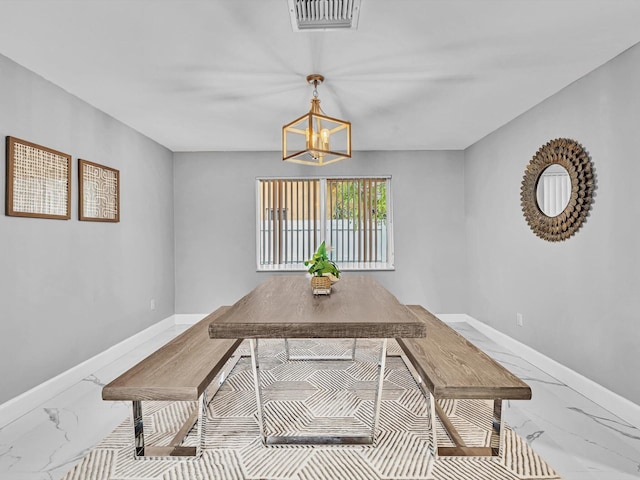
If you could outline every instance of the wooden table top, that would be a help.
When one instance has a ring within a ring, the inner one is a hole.
[[[210,323],[209,334],[211,338],[392,338],[401,337],[408,338],[425,337],[427,325],[403,305],[385,288],[370,276],[343,274],[341,280],[333,285],[331,295],[313,296],[309,278],[301,274],[293,276],[272,276],[237,302],[223,314]]]

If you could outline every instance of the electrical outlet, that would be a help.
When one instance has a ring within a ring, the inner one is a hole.
[[[517,326],[523,327],[524,323],[523,314],[519,313],[517,313],[516,322]]]
[[[155,310],[156,306],[155,299],[151,299],[150,302],[150,310],[153,311]]]

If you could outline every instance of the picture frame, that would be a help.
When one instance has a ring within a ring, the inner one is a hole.
[[[72,156],[67,154],[11,136],[6,136],[6,195],[5,212],[7,216],[12,216],[67,220],[71,218],[71,168]]]
[[[120,222],[120,174],[119,170],[83,159],[78,159],[79,197],[79,220],[84,221],[107,222]]]

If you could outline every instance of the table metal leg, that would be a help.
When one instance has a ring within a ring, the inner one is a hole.
[[[378,363],[378,379],[373,407],[370,435],[342,435],[284,436],[268,435],[266,430],[265,413],[260,376],[258,345],[258,339],[249,339],[256,396],[257,410],[257,418],[260,425],[260,432],[263,443],[267,445],[280,445],[284,444],[297,445],[365,445],[374,443],[379,420],[386,363],[387,340],[383,338]],[[355,358],[355,347],[356,343],[354,338],[351,357]],[[285,339],[285,347],[288,356],[288,346]],[[318,360],[318,357],[311,357],[312,360]]]
[[[261,437],[264,444],[267,444],[267,439],[263,411],[263,404],[261,391],[261,387],[258,352],[258,339],[249,339],[251,356],[252,367],[256,397],[257,411],[257,418],[260,428]]]
[[[382,342],[378,364],[379,368],[378,375],[378,384],[376,390],[373,412],[372,428],[371,432],[372,444],[375,439],[377,429],[379,422],[379,417],[382,397],[382,393],[384,380],[386,361],[387,339],[385,338]]]

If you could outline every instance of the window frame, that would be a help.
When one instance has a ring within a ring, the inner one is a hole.
[[[326,212],[327,206],[326,197],[328,180],[346,180],[373,179],[386,180],[386,216],[387,262],[381,262],[336,262],[341,271],[395,271],[394,251],[392,175],[340,175],[336,176],[293,176],[289,177],[279,176],[260,176],[255,178],[255,213],[256,217],[255,224],[255,255],[257,272],[302,272],[307,270],[303,263],[297,263],[261,265],[260,261],[261,233],[261,207],[260,182],[277,180],[290,181],[318,181],[320,186],[319,198],[320,208],[320,215],[319,242],[326,241],[328,220]]]

